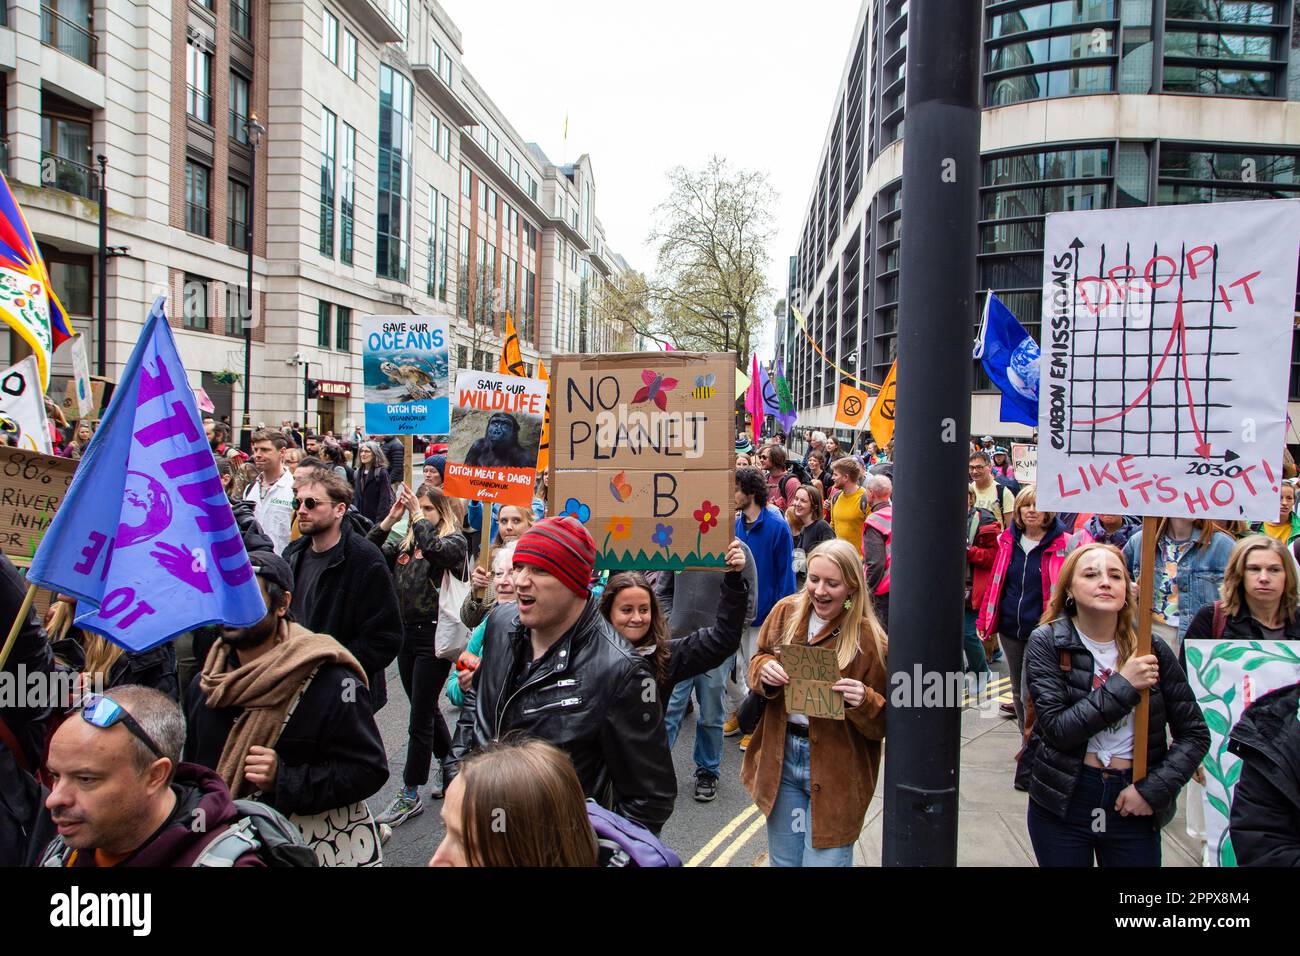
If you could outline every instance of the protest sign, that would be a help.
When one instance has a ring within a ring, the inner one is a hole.
[[[858,428],[871,402],[870,395],[864,391],[841,381],[839,387],[836,408],[835,422],[854,428]]]
[[[788,644],[780,647],[780,663],[790,680],[784,690],[785,705],[788,713],[839,720],[845,719],[843,693],[830,689],[839,678],[839,669],[835,650],[831,647]]]
[[[444,434],[449,428],[449,329],[447,319],[431,316],[389,315],[365,317],[362,321],[363,361],[363,387],[366,429],[369,433],[383,435]]]
[[[1203,793],[1205,828],[1211,866],[1236,866],[1228,825],[1234,790],[1243,768],[1240,759],[1227,751],[1229,734],[1249,705],[1267,693],[1300,681],[1300,659],[1290,642],[1269,640],[1254,642],[1235,640],[1191,639],[1186,642],[1187,671],[1192,691],[1200,706],[1210,733],[1210,748],[1202,763],[1206,775]]]
[[[16,437],[19,447],[49,455],[53,452],[40,380],[39,368],[35,356],[30,356],[0,372],[0,435]]]
[[[552,438],[550,485],[554,513],[570,515],[585,524],[597,544],[597,568],[680,570],[691,568],[724,568],[727,545],[733,536],[734,490],[734,356],[673,351],[596,356],[578,355],[556,356],[553,363]]]
[[[72,383],[77,405],[77,419],[89,419],[96,409],[90,378],[89,365],[86,353],[84,335],[76,334],[71,341],[71,353],[74,375]]]
[[[106,394],[111,394],[109,381],[96,376],[90,376],[90,412],[85,415],[80,415],[79,406],[78,387],[75,379],[68,382],[62,404],[63,413],[69,421],[80,420],[97,421],[106,403]]]
[[[1046,217],[1038,432],[1041,458],[1038,505],[1046,510],[1202,518],[1275,520],[1278,513],[1300,231],[1300,200],[1267,201],[1058,213]]]
[[[1011,448],[1011,457],[1016,481],[1022,484],[1036,483],[1037,465],[1037,445],[1018,443],[1012,443]]]
[[[0,550],[14,561],[26,561],[31,559],[68,490],[77,462],[70,459],[45,455],[13,447],[0,447]]]
[[[444,485],[444,492],[452,497],[524,506],[531,504],[547,394],[546,383],[535,379],[462,369],[456,376],[456,403],[450,429]]]

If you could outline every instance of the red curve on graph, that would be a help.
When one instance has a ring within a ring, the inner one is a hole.
[[[1180,290],[1177,302],[1175,316],[1168,340],[1151,378],[1140,394],[1128,406],[1113,414],[1090,420],[1075,420],[1074,425],[1088,425],[1104,423],[1124,417],[1138,407],[1147,396],[1162,373],[1165,364],[1176,341],[1180,345],[1182,369],[1181,374],[1187,397],[1188,407],[1193,429],[1198,443],[1196,447],[1197,454],[1208,459],[1211,446],[1206,442],[1196,417],[1195,403],[1193,397],[1187,365],[1186,348],[1186,333],[1182,294]]]

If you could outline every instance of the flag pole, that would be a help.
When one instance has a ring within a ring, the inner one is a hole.
[[[3,669],[10,655],[18,634],[24,621],[29,613],[34,601],[37,589],[37,584],[29,584],[26,594],[15,619],[10,629],[4,645],[0,652],[0,671]]]

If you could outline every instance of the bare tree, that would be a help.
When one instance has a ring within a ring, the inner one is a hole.
[[[669,174],[670,194],[656,209],[656,223],[649,240],[657,243],[657,273],[644,290],[644,309],[632,310],[628,318],[639,333],[656,342],[690,350],[737,352],[737,367],[745,367],[756,325],[765,319],[765,303],[772,291],[767,282],[768,246],[774,237],[773,212],[777,197],[764,172],[732,169],[723,157],[714,156],[702,170],[675,167]]]

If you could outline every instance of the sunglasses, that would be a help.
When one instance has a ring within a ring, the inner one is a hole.
[[[297,511],[301,507],[305,506],[308,511],[315,510],[319,505],[324,504],[332,505],[332,501],[328,499],[317,499],[313,497],[299,498],[295,497],[292,502],[293,511]]]
[[[87,696],[83,703],[82,715],[84,720],[94,726],[104,729],[108,728],[120,722],[127,728],[129,732],[146,745],[156,757],[163,758],[164,754],[155,742],[121,705],[111,698],[103,695],[93,694]]]

